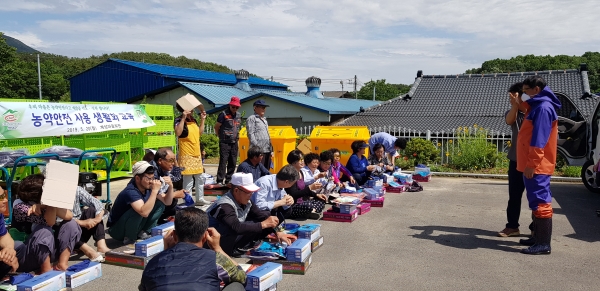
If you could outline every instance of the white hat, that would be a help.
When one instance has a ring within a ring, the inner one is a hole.
[[[260,188],[256,185],[254,184],[253,179],[253,175],[249,173],[234,173],[231,178],[231,182],[233,185],[241,187],[248,191],[253,192],[257,192]]]
[[[139,161],[134,164],[132,168],[132,174],[134,175],[144,174],[149,167],[153,167],[151,164],[145,161]]]

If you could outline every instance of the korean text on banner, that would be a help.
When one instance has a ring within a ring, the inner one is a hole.
[[[50,160],[46,166],[46,173],[44,181],[41,202],[44,205],[67,209],[72,209],[77,190],[77,186],[79,169],[78,165],[66,163],[54,160]]]
[[[124,129],[132,129],[149,127],[155,124],[141,105],[127,104],[76,104],[13,102],[0,102],[0,139],[6,139],[85,134]]]

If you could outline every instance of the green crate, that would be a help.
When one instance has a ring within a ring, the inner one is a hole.
[[[173,119],[169,119],[171,120],[153,120],[156,125],[146,128],[142,129],[143,131],[148,132],[173,132],[174,130],[174,123]]]
[[[39,151],[47,148],[52,146],[52,141],[48,138],[21,138],[23,139],[18,139],[0,140],[0,148],[8,148],[13,150],[20,149],[26,149],[30,155],[34,155]]]
[[[131,133],[129,134],[130,144],[131,148],[142,148],[143,146],[143,136],[141,132],[137,133]]]
[[[115,149],[117,152],[130,151],[130,141],[128,138],[116,139],[94,139],[86,138],[85,142],[85,146],[84,150],[90,150],[110,148]]]
[[[155,149],[163,147],[175,147],[176,143],[175,135],[145,135],[144,138],[143,148],[151,148]]]
[[[145,104],[144,107],[147,114],[152,117],[155,116],[174,116],[174,106],[170,105],[163,105],[149,104]]]
[[[83,136],[81,135],[77,135],[73,136],[64,136],[62,145],[74,148],[83,149],[85,148],[85,140]]]

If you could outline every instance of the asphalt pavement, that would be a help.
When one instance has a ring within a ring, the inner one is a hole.
[[[594,211],[600,208],[600,195],[591,193],[580,183],[553,182],[551,186],[554,197],[554,222],[551,256],[531,256],[518,253],[523,248],[517,241],[529,234],[527,226],[532,219],[524,196],[520,218],[522,237],[502,238],[495,236],[506,224],[507,180],[495,179],[439,177],[434,176],[430,182],[422,183],[424,192],[386,193],[384,208],[375,208],[352,223],[321,221],[324,245],[313,254],[312,263],[305,275],[285,274],[277,290],[533,290],[537,289],[558,290],[600,290],[600,263],[597,259],[600,246],[600,220]],[[141,278],[142,270],[103,264],[103,277],[80,287],[75,290],[136,290]],[[127,178],[111,182],[112,201],[127,182]],[[108,238],[109,247],[118,247],[118,242]],[[83,258],[72,257],[73,264]],[[213,173],[217,168],[208,168],[206,172]],[[243,258],[236,261],[247,262]]]

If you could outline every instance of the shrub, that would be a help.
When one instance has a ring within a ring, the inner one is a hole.
[[[576,166],[564,166],[562,169],[563,176],[566,177],[580,177],[582,169],[582,167]]]
[[[440,160],[439,151],[433,144],[432,142],[421,138],[415,138],[408,141],[406,147],[403,151],[402,157],[399,159],[404,161],[411,162],[412,160],[412,166],[419,164],[425,164],[425,165],[437,162]],[[400,161],[401,164],[405,162]]]
[[[496,145],[487,141],[487,131],[483,129],[479,128],[475,125],[475,130],[470,130],[467,128],[458,128],[456,135],[458,138],[455,144],[446,155],[450,155],[450,165],[460,170],[485,169],[495,167],[496,164],[501,155],[497,150]]]
[[[200,140],[203,146],[206,153],[206,158],[214,157],[218,157],[219,155],[219,141],[218,137],[214,134],[202,134],[200,138]]]

